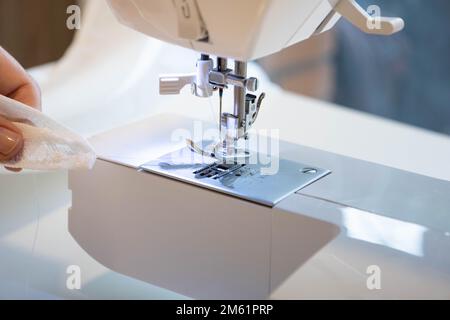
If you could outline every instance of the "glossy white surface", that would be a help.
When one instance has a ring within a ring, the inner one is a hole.
[[[306,40],[316,34],[329,30],[342,16],[364,32],[382,35],[390,35],[403,29],[404,23],[401,18],[390,18],[382,17],[376,23],[369,14],[354,1],[342,0],[229,0],[225,1],[217,0],[175,0],[170,2],[165,0],[108,0],[109,5],[121,23],[152,37],[201,52],[242,61],[249,61],[272,54],[299,42]],[[377,28],[367,27],[377,23]]]
[[[209,120],[213,118],[208,100],[198,100],[187,92],[177,97],[158,97],[158,73],[191,71],[196,55],[190,51],[169,46],[135,33],[119,25],[101,1],[95,1],[85,13],[86,21],[74,45],[61,62],[33,72],[42,83],[44,98],[44,111],[58,120],[86,135],[107,130],[161,111],[184,114]],[[0,296],[7,298],[112,298],[119,297],[142,298],[166,298],[179,296],[107,270],[87,255],[70,236],[67,230],[67,209],[70,205],[70,195],[67,190],[67,176],[66,172],[12,175],[3,171],[0,178]],[[253,66],[249,74],[259,76],[268,94],[268,99],[257,124],[259,128],[280,128],[281,138],[285,140],[450,181],[450,139],[444,136],[348,110],[344,108],[283,92],[271,83]],[[396,293],[405,295],[413,291],[415,285],[430,286],[437,296],[444,294],[448,288],[439,276],[431,283],[416,282],[416,275],[427,271],[421,268],[418,273],[403,272],[414,258],[416,263],[421,251],[413,244],[396,244],[393,249],[387,245],[381,246],[377,257],[367,257],[360,264],[354,253],[364,255],[367,247],[372,247],[380,238],[366,238],[353,234],[359,240],[357,244],[344,238],[329,245],[300,269],[274,294],[274,298],[370,298],[383,296],[383,291],[369,292],[364,286],[365,262],[374,259],[393,266],[398,286],[389,291],[389,297],[395,297]],[[81,292],[72,292],[65,289],[66,269],[69,264],[81,264],[86,285]],[[423,226],[413,224],[412,231],[420,238]],[[324,214],[328,204],[323,204],[317,215]],[[388,229],[383,238],[392,239]],[[411,226],[400,221],[393,222],[407,227]],[[355,212],[349,212],[346,217],[353,217]],[[35,253],[30,253],[35,241]],[[448,236],[449,229],[443,235]]]
[[[324,201],[302,196],[300,200],[291,198],[283,204],[283,208],[300,209],[317,218],[330,221],[341,228],[341,234],[299,269],[272,294],[273,299],[450,299],[449,253],[450,233],[395,219],[386,218],[382,215],[370,213]],[[381,278],[381,290],[368,290],[367,281],[369,277],[368,268],[374,265],[379,267]]]
[[[273,287],[278,286],[291,273],[337,235],[339,229],[332,224],[308,217],[287,213],[169,179],[105,161],[99,160],[92,172],[71,173],[69,182],[73,193],[73,206],[69,213],[69,230],[81,246],[94,257],[110,268],[125,274],[196,299],[263,299],[268,297]],[[161,121],[154,127],[163,128],[164,121],[158,117],[155,122]]]
[[[67,173],[24,173],[20,175],[0,175],[0,262],[0,299],[167,299],[177,299],[181,296],[108,270],[84,252],[68,233],[67,214],[71,201],[71,195],[68,190]],[[66,288],[67,268],[72,265],[78,265],[81,269],[82,290],[70,290]]]
[[[164,0],[109,0],[108,3],[120,21],[126,25],[148,35],[170,43],[193,49],[197,51],[245,61],[251,60],[277,52],[292,44],[308,38],[314,33],[333,8],[332,1],[322,0],[233,0],[223,1],[217,0],[175,1],[171,2]],[[208,41],[196,41],[204,38],[201,26],[207,30]],[[190,18],[184,18],[187,11]]]
[[[183,183],[127,168],[146,161],[146,155],[159,156],[172,148],[177,150],[181,145],[171,142],[170,137],[174,127],[193,130],[192,120],[168,114],[155,116],[94,137],[91,141],[102,158],[110,162],[100,161],[92,173],[71,173],[71,182],[75,204],[70,214],[70,232],[87,251],[115,270],[196,298],[204,298],[206,286],[209,298],[239,297],[258,298],[266,296],[268,291],[272,298],[401,298],[450,298],[450,222],[449,207],[450,183],[400,170],[292,144],[280,142],[281,157],[294,161],[300,159],[317,166],[329,168],[332,174],[286,198],[270,210],[271,220],[267,221],[267,208],[252,204]],[[381,291],[368,289],[365,282],[369,279],[368,268],[380,268]],[[317,260],[327,268],[318,281],[314,276],[317,266],[312,269],[299,267],[306,257],[308,265]],[[248,227],[255,236],[243,242],[246,246],[236,246],[234,239],[249,235]],[[250,247],[252,252],[267,252],[256,260],[253,254],[245,254],[240,250]],[[248,281],[249,266],[258,281]],[[268,290],[262,285],[267,283],[267,269],[270,274],[271,284]],[[184,267],[179,271],[169,268],[179,263]],[[133,158],[121,158],[121,150]],[[209,252],[206,262],[200,252]],[[230,224],[235,225],[233,232],[225,227]],[[196,280],[187,284],[185,277]],[[309,224],[304,217],[313,218]],[[238,286],[245,282],[245,290]],[[223,227],[218,229],[218,220]],[[267,253],[270,242],[272,249]],[[277,221],[286,222],[280,226]]]

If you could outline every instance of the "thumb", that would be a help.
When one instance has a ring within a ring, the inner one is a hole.
[[[13,160],[19,156],[23,148],[24,143],[22,135],[19,129],[13,124],[4,117],[0,116],[0,162],[5,162]]]

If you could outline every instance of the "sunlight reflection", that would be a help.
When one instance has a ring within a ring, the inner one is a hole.
[[[347,230],[347,235],[352,238],[384,246],[416,256],[423,257],[424,254],[423,249],[424,235],[428,228],[413,223],[401,221],[352,208],[342,208],[343,218],[343,223]]]

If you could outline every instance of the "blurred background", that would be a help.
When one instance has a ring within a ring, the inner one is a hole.
[[[66,28],[66,22],[67,16],[66,11],[68,6],[77,2],[73,0],[0,0],[0,45],[8,51],[21,63],[27,68],[31,67],[59,59],[70,44],[74,36],[74,32]]]
[[[450,134],[450,37],[446,31],[450,29],[450,0],[357,0],[365,9],[370,5],[380,5],[383,9],[382,15],[402,16],[407,23],[404,31],[392,37],[378,37],[364,34],[342,19],[334,30],[297,45],[281,52],[258,61],[267,72],[272,80],[288,90],[339,104],[347,107],[445,134]],[[0,0],[0,45],[10,52],[27,68],[56,60],[60,58],[72,41],[74,33],[65,27],[67,17],[66,10],[69,5],[79,2],[74,0]]]

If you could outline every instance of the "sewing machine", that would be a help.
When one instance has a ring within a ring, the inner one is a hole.
[[[70,187],[73,193],[73,204],[69,217],[69,230],[76,240],[89,254],[111,269],[194,298],[267,298],[312,257],[331,243],[355,252],[353,259],[373,264],[371,258],[378,255],[378,249],[355,248],[354,240],[375,244],[381,243],[377,236],[363,231],[373,225],[393,226],[400,217],[410,222],[399,226],[412,231],[401,235],[407,238],[428,233],[441,245],[447,246],[449,241],[436,222],[436,228],[422,229],[421,217],[432,208],[441,218],[450,206],[450,183],[278,140],[277,133],[252,130],[264,106],[265,93],[256,94],[260,88],[258,79],[247,75],[247,62],[270,54],[332,28],[341,16],[362,30],[371,34],[390,35],[403,29],[403,21],[398,18],[370,17],[354,0],[250,0],[246,1],[176,0],[108,0],[109,4],[120,22],[152,37],[198,51],[199,55],[194,73],[160,76],[160,94],[165,95],[181,94],[183,87],[190,86],[193,96],[209,99],[216,93],[219,98],[219,114],[216,125],[185,117],[161,115],[100,134],[90,140],[100,156],[93,172],[70,173]],[[449,281],[440,282],[433,276],[420,293],[437,292],[448,297],[450,293]],[[405,248],[384,243],[385,251],[398,250],[406,252],[408,261],[424,254],[423,248]],[[396,277],[400,271],[379,259],[381,265]],[[440,256],[428,256],[429,265],[435,265]],[[287,117],[282,105],[270,106]],[[408,203],[400,196],[406,192],[413,201]],[[439,269],[440,275],[447,275],[449,270]],[[365,258],[366,252],[373,252],[373,257]],[[230,68],[229,59],[234,59],[234,68]],[[365,280],[356,285],[365,289]],[[434,191],[424,195],[423,189]],[[229,88],[233,96],[226,95]]]
[[[219,98],[219,110],[218,129],[211,141],[206,142],[199,136],[197,142],[187,136],[188,149],[144,165],[143,169],[191,182],[219,191],[272,206],[288,195],[328,175],[330,171],[309,165],[279,159],[277,144],[272,138],[268,143],[273,150],[262,150],[262,144],[250,139],[250,132],[263,105],[265,94],[255,95],[259,88],[259,79],[247,75],[247,61],[268,55],[330,29],[342,15],[362,30],[374,34],[388,35],[401,30],[404,24],[401,18],[370,17],[355,1],[211,1],[176,0],[172,2],[164,1],[108,1],[120,22],[149,36],[202,52],[194,73],[160,76],[160,95],[179,94],[184,87],[189,85],[194,96],[208,99],[217,91]],[[223,106],[223,94],[228,88],[234,93],[232,106]],[[228,58],[234,58],[234,69],[229,69]],[[182,163],[176,166],[166,158]],[[267,168],[260,163],[269,164],[277,168]],[[194,164],[186,170],[186,162]],[[276,174],[263,174],[269,171],[276,171]],[[217,56],[216,61],[211,58],[210,54]]]
[[[186,0],[164,1],[112,1],[108,2],[119,20],[126,25],[152,37],[201,52],[201,57],[196,63],[196,69],[193,73],[164,76],[160,77],[160,95],[179,94],[181,89],[189,84],[194,96],[207,98],[218,92],[220,107],[218,124],[220,133],[219,143],[211,152],[218,158],[239,156],[236,145],[239,140],[248,138],[248,133],[257,119],[265,96],[263,92],[258,98],[254,93],[259,89],[258,79],[247,76],[247,62],[271,54],[330,29],[343,16],[363,31],[373,34],[389,35],[399,31],[405,26],[401,18],[370,17],[355,1],[326,0],[278,1],[260,0],[244,1],[208,1]],[[229,88],[233,90],[234,98],[231,110],[224,112],[222,102],[224,91]],[[234,69],[229,69],[228,58],[234,59]],[[210,54],[217,56],[216,63],[211,59]],[[193,150],[202,149],[191,146]]]

